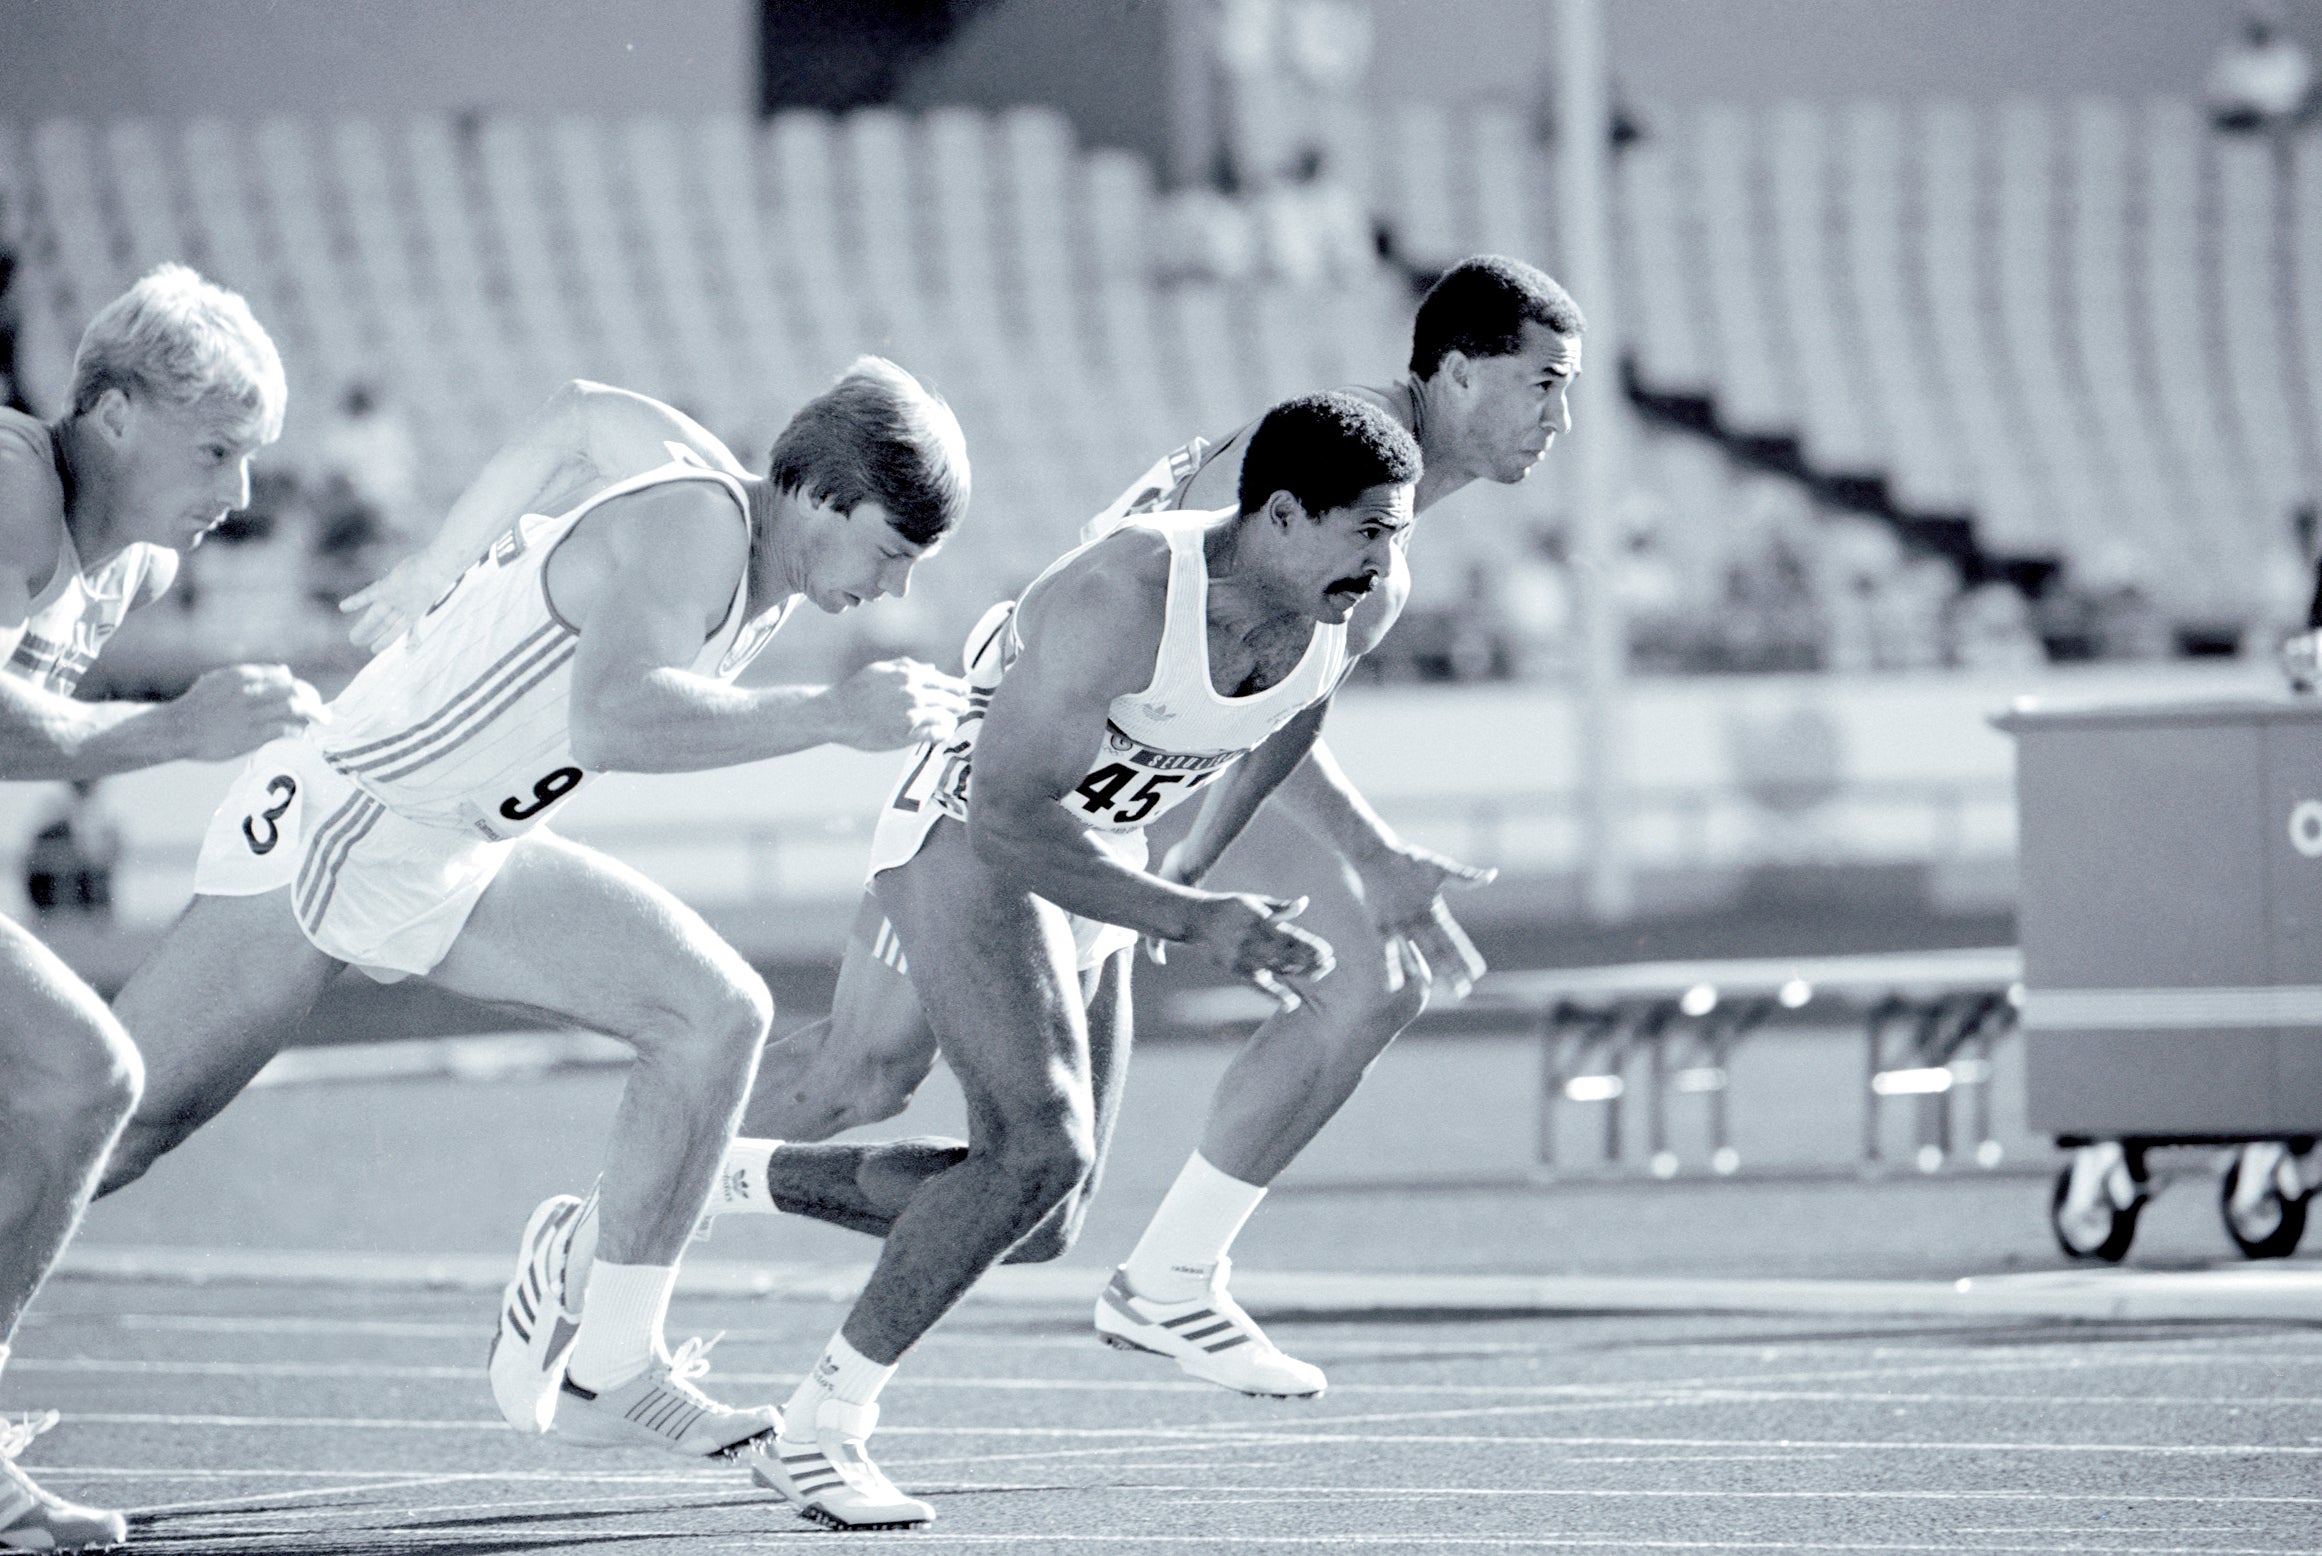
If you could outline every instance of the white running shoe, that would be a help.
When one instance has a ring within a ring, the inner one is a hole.
[[[694,1383],[709,1370],[707,1353],[717,1340],[688,1339],[673,1355],[617,1387],[591,1393],[565,1376],[555,1399],[554,1434],[561,1440],[587,1447],[657,1447],[702,1457],[729,1456],[780,1429],[781,1417],[774,1405],[737,1409],[707,1396]]]
[[[1199,1296],[1171,1303],[1139,1297],[1129,1286],[1124,1269],[1117,1269],[1096,1304],[1094,1320],[1098,1335],[1115,1348],[1144,1351],[1172,1358],[1189,1375],[1250,1395],[1287,1398],[1320,1396],[1327,1381],[1321,1369],[1282,1353],[1225,1290],[1231,1260],[1220,1259]]]
[[[518,1431],[536,1435],[549,1431],[555,1413],[558,1390],[578,1332],[581,1314],[578,1292],[568,1293],[566,1277],[573,1236],[595,1196],[586,1200],[572,1195],[554,1195],[535,1208],[524,1231],[515,1274],[505,1288],[498,1326],[488,1356],[488,1370],[494,1398],[507,1422]]]
[[[932,1522],[936,1513],[928,1503],[901,1493],[867,1455],[866,1442],[880,1416],[877,1404],[854,1406],[826,1397],[815,1410],[810,1437],[794,1438],[785,1432],[752,1448],[747,1456],[754,1480],[786,1497],[803,1517],[835,1530],[856,1531],[912,1528]]]
[[[126,1518],[122,1512],[90,1508],[74,1504],[41,1488],[15,1460],[32,1441],[57,1423],[59,1416],[53,1411],[15,1423],[0,1422],[0,1552],[38,1551],[43,1552],[102,1550],[124,1544],[127,1538]]]

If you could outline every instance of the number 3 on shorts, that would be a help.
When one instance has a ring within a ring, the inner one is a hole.
[[[295,778],[288,774],[278,774],[267,783],[266,794],[276,799],[272,805],[243,820],[241,828],[249,847],[254,854],[262,856],[272,851],[280,841],[279,822],[296,797],[299,788]]]

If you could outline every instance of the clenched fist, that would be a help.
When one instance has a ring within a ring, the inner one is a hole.
[[[830,709],[838,727],[831,739],[852,748],[875,751],[898,749],[925,742],[949,741],[968,705],[965,682],[914,659],[876,661],[824,692],[820,698]]]
[[[223,760],[246,753],[261,745],[327,719],[327,713],[317,691],[282,665],[240,664],[204,672],[186,692],[166,705],[181,756],[196,760]]]

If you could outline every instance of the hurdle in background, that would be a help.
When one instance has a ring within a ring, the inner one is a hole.
[[[1922,1171],[1935,1172],[1953,1157],[1953,1093],[1966,1094],[1974,1163],[1992,1169],[2002,1160],[1989,1100],[1993,1048],[2014,1030],[2022,998],[2022,957],[2013,947],[1886,954],[1661,962],[1486,974],[1462,1009],[1520,1016],[1537,1030],[1541,1056],[1535,1159],[1543,1172],[1560,1173],[1557,1114],[1560,1102],[1601,1108],[1602,1165],[1589,1171],[1621,1172],[1639,1164],[1659,1178],[1677,1177],[1684,1166],[1670,1144],[1668,1117],[1671,1098],[1691,1094],[1707,1098],[1711,1173],[1730,1176],[1742,1165],[1730,1138],[1727,1067],[1738,1045],[1773,1019],[1817,1007],[1861,1021],[1864,1043],[1865,1106],[1860,1167],[1869,1172],[1883,1169],[1880,1122],[1889,1099],[1916,1099],[1918,1144],[1912,1161]],[[1214,1028],[1263,1019],[1272,1005],[1253,990],[1226,988],[1192,992],[1172,1003],[1172,1015],[1185,1026]],[[1630,1070],[1640,1059],[1645,1068],[1643,1151],[1630,1157]]]

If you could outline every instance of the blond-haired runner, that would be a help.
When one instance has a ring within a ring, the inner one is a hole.
[[[184,552],[249,497],[248,460],[281,432],[287,393],[278,353],[243,299],[174,264],[148,274],[89,323],[75,355],[68,412],[52,423],[0,408],[0,780],[86,779],[180,759],[225,760],[304,727],[321,703],[283,666],[240,665],[209,672],[169,703],[79,702],[72,693],[128,611],[168,590]],[[0,1368],[22,1314],[77,1226],[104,1157],[137,1100],[143,1073],[138,1053],[99,997],[34,935],[0,917]],[[123,1515],[73,1505],[37,1487],[16,1460],[54,1414],[0,1427],[0,1550],[72,1550],[124,1540]]]
[[[1305,1395],[1323,1390],[1322,1370],[1274,1348],[1226,1291],[1232,1242],[1274,1179],[1349,1098],[1378,1054],[1419,1014],[1437,981],[1462,996],[1484,966],[1447,907],[1443,889],[1489,879],[1485,873],[1403,843],[1365,803],[1320,741],[1248,830],[1277,860],[1319,840],[1329,851],[1293,886],[1263,868],[1229,860],[1224,880],[1243,888],[1310,897],[1302,922],[1334,945],[1341,969],[1296,1007],[1279,1010],[1256,1030],[1218,1085],[1201,1140],[1132,1253],[1096,1303],[1095,1328],[1114,1343],[1167,1355],[1193,1376],[1251,1394]],[[1571,297],[1544,272],[1514,259],[1479,255],[1445,273],[1418,308],[1405,380],[1347,391],[1382,410],[1418,440],[1426,464],[1414,498],[1419,513],[1475,481],[1521,482],[1569,422],[1566,390],[1580,368],[1583,320]],[[866,895],[846,950],[831,1017],[770,1046],[712,1209],[723,1212],[796,1211],[876,1234],[905,1202],[910,1182],[875,1168],[859,1182],[827,1177],[813,1193],[779,1204],[766,1191],[773,1154],[900,1113],[932,1065],[936,1041],[905,972],[904,948],[872,895]],[[1211,442],[1200,438],[1160,460],[1091,526],[1100,528],[1133,514],[1208,508],[1229,500],[1242,476],[1251,427]],[[1078,1195],[1010,1259],[1049,1258],[1086,1202]],[[1160,867],[1171,878],[1201,882],[1205,862],[1175,850]],[[1408,587],[1399,555],[1394,587]]]
[[[347,965],[387,982],[405,976],[619,1037],[637,1052],[604,1156],[601,1233],[585,1290],[523,1289],[498,1351],[555,1355],[566,1386],[520,1425],[585,1445],[659,1446],[695,1456],[725,1453],[775,1426],[772,1408],[734,1409],[702,1393],[700,1342],[669,1352],[661,1328],[678,1261],[749,1088],[772,1008],[763,980],[700,917],[639,873],[543,829],[565,799],[600,772],[716,769],[830,743],[885,750],[947,735],[965,705],[959,682],[912,661],[880,662],[831,688],[731,684],[802,598],[831,613],[906,590],[913,569],[961,519],[968,501],[967,451],[949,407],[894,363],[865,357],[795,415],[774,442],[766,477],[751,476],[710,433],[658,401],[585,383],[570,385],[477,476],[426,551],[357,599],[359,637],[386,645],[331,704],[328,724],[257,752],[217,812],[198,860],[195,901],[117,1001],[117,1015],[146,1053],[147,1088],[106,1173],[107,1191],[133,1179],[227,1103],[281,1044],[288,1027]]]

